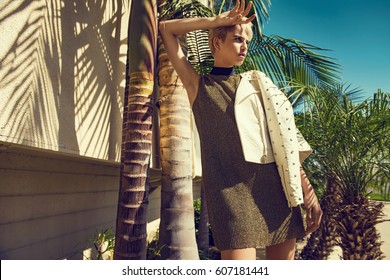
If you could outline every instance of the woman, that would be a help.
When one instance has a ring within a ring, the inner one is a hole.
[[[274,161],[280,157],[275,143],[282,147],[297,143],[296,136],[292,137],[291,143],[285,143],[281,133],[276,135],[268,120],[270,114],[264,109],[269,99],[264,93],[275,92],[275,87],[267,85],[272,83],[263,73],[254,71],[241,75],[233,74],[233,67],[241,65],[246,57],[249,41],[252,36],[251,23],[255,15],[246,18],[250,11],[252,2],[245,9],[245,1],[238,1],[232,10],[215,17],[172,20],[160,22],[159,28],[168,55],[187,91],[189,100],[193,110],[201,141],[202,165],[202,177],[205,185],[206,199],[214,239],[223,259],[256,259],[256,247],[266,247],[266,259],[294,259],[296,239],[319,228],[322,213],[317,198],[299,162],[293,161],[283,148],[283,158],[288,159],[289,168]],[[214,66],[210,74],[202,76],[198,74],[186,59],[177,40],[177,36],[199,29],[210,30],[209,42],[214,58]],[[291,164],[296,165],[298,171],[299,191],[290,187],[292,181],[283,174],[294,177]],[[296,131],[291,108],[286,107],[283,118],[289,113],[286,119],[289,124],[285,129]],[[305,230],[299,204],[302,199],[306,210],[306,232]],[[276,100],[281,100],[284,105],[289,103],[276,91]],[[284,130],[285,121],[277,126],[278,131]],[[291,157],[298,153],[299,147],[291,151]],[[274,108],[266,108],[273,111],[276,117],[280,113]],[[260,159],[250,160],[253,155]]]

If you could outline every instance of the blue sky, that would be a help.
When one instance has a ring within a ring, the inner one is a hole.
[[[271,0],[270,19],[265,25],[263,31],[267,35],[276,34],[288,38],[292,38],[333,51],[322,53],[332,57],[342,66],[341,80],[352,88],[360,88],[365,96],[370,96],[379,88],[386,92],[390,92],[390,0],[373,0],[369,1],[355,0]]]

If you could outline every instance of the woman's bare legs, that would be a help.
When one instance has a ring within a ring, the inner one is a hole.
[[[290,239],[282,243],[266,247],[266,259],[269,260],[294,260],[296,239],[294,238],[295,239]]]
[[[295,251],[296,239],[291,239],[279,244],[273,245],[266,247],[266,260],[293,260],[295,255]],[[256,248],[247,248],[243,249],[221,250],[221,260],[256,260]]]
[[[246,249],[242,249],[222,250],[221,253],[221,259],[224,260],[256,260],[256,249],[254,248],[244,248]]]

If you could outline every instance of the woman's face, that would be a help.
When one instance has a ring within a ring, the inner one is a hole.
[[[214,64],[215,66],[224,67],[230,67],[237,66],[241,65],[244,61],[247,54],[248,46],[249,41],[248,36],[244,28],[240,25],[237,25],[228,32],[224,41],[216,37],[216,50],[214,54],[215,63]]]

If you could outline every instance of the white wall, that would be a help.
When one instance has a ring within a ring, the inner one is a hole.
[[[120,161],[120,152],[123,97],[125,82],[125,66],[127,46],[127,28],[130,4],[124,4],[122,0],[109,1],[43,0],[2,0],[0,4],[0,32],[2,39],[0,46],[0,142],[15,143],[23,145],[113,161]]]

